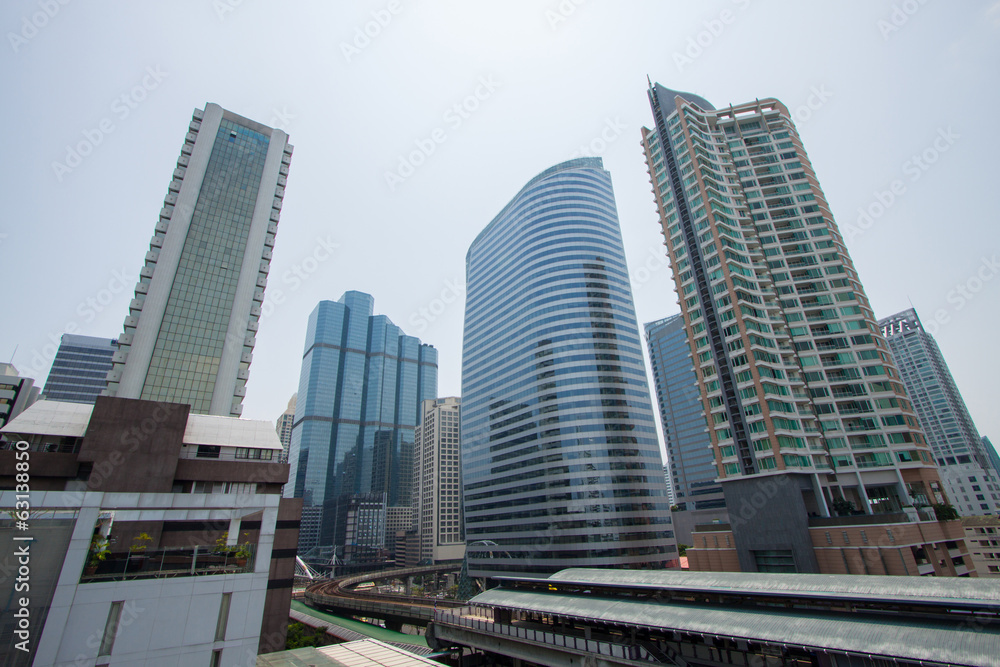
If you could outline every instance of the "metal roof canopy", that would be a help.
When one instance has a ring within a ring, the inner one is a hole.
[[[950,578],[867,575],[844,575],[773,573],[731,573],[583,568],[571,568],[556,573],[547,578],[493,576],[503,584],[521,582],[590,585],[625,589],[664,590],[698,593],[868,601],[885,603],[920,604],[950,607],[989,608],[995,613],[1000,610],[1000,586],[987,585],[974,578]]]
[[[590,596],[497,589],[492,589],[473,598],[469,604],[529,611],[611,625],[628,626],[779,645],[796,646],[823,652],[838,652],[957,665],[1000,667],[1000,626],[991,628],[971,618],[965,623],[934,622],[900,616],[891,617],[829,612],[726,608],[720,606],[605,598]]]

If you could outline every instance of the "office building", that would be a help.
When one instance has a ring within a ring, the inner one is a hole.
[[[119,347],[116,339],[103,338],[70,334],[63,334],[45,384],[43,396],[47,400],[93,404],[97,396],[101,395],[107,387],[107,373],[112,369],[112,357]]]
[[[460,560],[464,557],[465,547],[461,505],[461,470],[460,431],[461,399],[456,396],[423,401],[421,408],[421,418],[416,430],[414,452],[413,515],[420,541],[420,562],[431,564]]]
[[[276,461],[281,448],[269,422],[190,414],[188,405],[98,396],[94,405],[40,400],[0,430],[0,499],[5,507],[15,508],[16,488],[15,464],[26,451],[30,461],[31,510],[26,526],[16,531],[10,520],[0,523],[0,561],[16,562],[15,550],[27,544],[30,554],[29,636],[27,663],[35,666],[129,664],[217,665],[244,664],[248,656],[284,649],[294,571],[300,501],[281,498],[289,467]],[[0,583],[5,601],[0,631],[8,639],[0,651],[23,655],[11,649],[19,604],[13,576]]]
[[[970,414],[938,345],[931,335],[925,331],[915,310],[910,309],[882,319],[879,323],[926,438],[931,447],[950,501],[962,516],[989,515],[1000,513],[1000,478],[994,468]]]
[[[190,404],[195,414],[240,416],[292,151],[285,133],[237,115],[213,103],[193,113],[155,228],[114,359],[114,366],[107,376],[109,396]]]
[[[276,430],[283,449],[281,462],[286,463],[288,460],[288,453],[290,448],[292,429],[294,421],[297,394],[293,394],[284,413],[278,419],[276,425]]]
[[[676,556],[660,453],[610,175],[599,158],[581,158],[554,166],[529,181],[472,243],[466,259],[467,287],[463,350],[461,440],[468,569],[470,575],[547,574],[569,567],[661,568]]]
[[[312,512],[311,519],[318,519],[318,526],[303,535],[299,551],[337,547],[337,557],[343,559],[347,536],[347,518],[350,511],[383,518],[373,534],[361,536],[367,520],[352,523],[352,539],[365,547],[353,550],[355,554],[385,548],[385,517],[389,507],[411,507],[412,462],[414,434],[422,401],[437,396],[437,350],[402,332],[385,315],[374,315],[374,297],[350,290],[337,301],[321,301],[309,316],[289,458],[292,473],[285,495],[303,498],[305,508],[322,508]],[[380,510],[373,509],[378,502],[383,504]]]
[[[695,527],[693,548],[687,551],[691,568],[840,573],[921,573],[920,562],[933,560],[936,574],[962,574],[969,570],[962,554],[944,560],[925,556],[949,543],[964,544],[959,522],[939,522],[928,506],[947,502],[932,455],[811,164],[786,106],[770,98],[718,109],[700,97],[650,84],[649,95],[656,129],[642,128],[643,144],[715,459],[731,523]],[[870,550],[860,561],[855,544]],[[845,530],[852,522],[865,528]]]
[[[20,376],[18,370],[10,363],[0,362],[0,426],[4,425],[33,404],[39,398],[39,388],[34,386],[34,379]]]
[[[666,449],[671,486],[674,492],[672,517],[675,535],[679,544],[691,545],[694,525],[716,522],[729,523],[722,490],[716,479],[718,475],[707,424],[703,412],[697,381],[685,332],[683,316],[676,315],[644,325]]]

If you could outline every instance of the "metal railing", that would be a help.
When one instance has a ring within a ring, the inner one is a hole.
[[[256,551],[256,545],[244,545],[237,551],[226,551],[214,546],[183,547],[115,553],[110,553],[102,560],[94,562],[92,554],[88,555],[88,563],[80,579],[80,583],[142,579],[249,573],[254,571]]]

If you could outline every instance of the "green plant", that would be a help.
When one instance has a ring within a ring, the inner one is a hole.
[[[934,505],[933,506],[937,520],[940,521],[950,521],[959,519],[959,514],[955,508],[948,504],[939,503]]]
[[[678,545],[678,554],[681,558],[682,557],[686,556],[686,552],[688,548],[688,545],[681,543],[679,544]]]
[[[108,557],[110,551],[107,538],[99,534],[92,537],[88,565],[92,567],[96,567]]]
[[[148,534],[143,532],[134,538],[129,552],[143,552],[147,547],[149,542],[151,542],[153,538]]]
[[[832,503],[835,513],[842,516],[851,514],[856,509],[853,503],[843,498],[835,498]]]

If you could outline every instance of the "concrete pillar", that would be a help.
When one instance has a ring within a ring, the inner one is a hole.
[[[858,481],[858,488],[859,494],[863,502],[863,508],[866,514],[873,514],[869,499],[866,492],[862,478],[859,471],[854,471]]]

